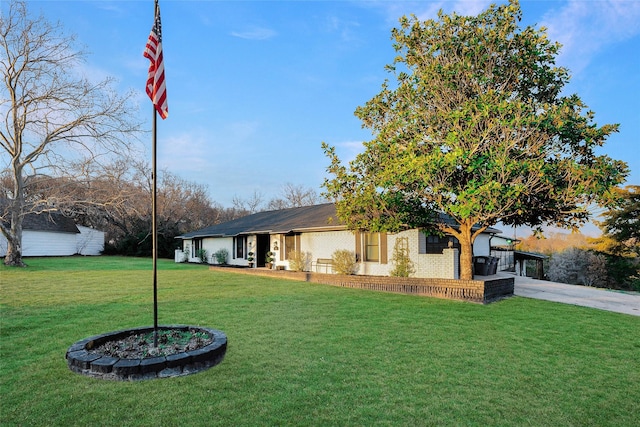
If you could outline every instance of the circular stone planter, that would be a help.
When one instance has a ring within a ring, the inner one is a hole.
[[[66,358],[68,366],[71,370],[80,374],[96,378],[116,380],[139,380],[189,375],[205,370],[216,365],[222,361],[226,352],[227,342],[227,336],[221,331],[207,328],[183,325],[164,325],[158,326],[158,330],[194,330],[209,334],[212,339],[211,343],[199,349],[163,356],[139,359],[113,357],[92,353],[91,350],[107,342],[120,340],[134,334],[153,332],[154,327],[143,327],[112,332],[83,339],[70,346],[66,353]]]

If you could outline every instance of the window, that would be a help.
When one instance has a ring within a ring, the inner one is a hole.
[[[234,248],[234,258],[237,258],[242,259],[246,257],[246,251],[245,249],[247,245],[247,237],[245,236],[236,236],[238,237],[234,237],[234,242],[233,240]]]
[[[192,252],[191,257],[197,257],[198,255],[198,250],[199,252],[202,248],[202,238],[195,238],[193,239]]]
[[[441,254],[444,249],[448,248],[451,242],[452,247],[460,249],[460,244],[456,238],[451,236],[425,235],[425,232],[419,232],[419,254]]]
[[[387,233],[377,233],[355,232],[355,253],[357,262],[378,262],[381,264],[388,264]]]
[[[364,241],[365,257],[364,261],[375,262],[379,261],[379,233],[364,233]]]
[[[294,235],[286,235],[285,238],[285,259],[289,259],[290,258],[290,254],[296,250],[296,236]]]

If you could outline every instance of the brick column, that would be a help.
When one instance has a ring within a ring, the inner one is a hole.
[[[459,254],[457,248],[448,248],[443,250],[443,256],[445,260],[446,270],[446,278],[459,279]]]

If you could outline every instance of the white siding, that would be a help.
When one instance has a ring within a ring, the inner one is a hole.
[[[4,257],[6,254],[7,250],[7,246],[8,244],[6,239],[3,234],[0,233],[0,257]]]
[[[368,275],[388,276],[394,267],[392,260],[394,246],[398,238],[408,238],[409,253],[416,270],[414,277],[431,278],[458,278],[458,270],[457,251],[445,250],[443,254],[418,254],[418,242],[419,230],[414,229],[394,234],[388,234],[387,241],[387,255],[388,263],[384,264],[377,262],[360,262],[357,274]],[[355,251],[355,235],[349,231],[334,231],[328,232],[303,233],[301,237],[301,251],[311,253],[311,257],[314,261],[319,258],[331,258],[334,251],[341,249]]]
[[[23,230],[22,249],[22,256],[68,256],[77,254],[88,255],[99,255],[104,248],[104,232],[91,229],[86,227],[78,226],[81,233],[71,233],[27,230]],[[7,240],[0,234],[0,256],[5,256],[7,249]]]
[[[212,255],[222,249],[226,249],[228,254],[227,259],[227,263],[230,264],[233,262],[233,258],[231,254],[233,250],[233,237],[217,238],[213,238],[209,237],[209,238],[202,239],[202,247],[207,253],[207,259],[209,260],[209,264],[217,264],[216,257]],[[190,261],[194,261],[198,262],[197,256],[196,259],[190,259]],[[196,255],[195,253],[192,253],[192,257]]]
[[[225,238],[204,238],[202,242],[202,247],[206,250],[207,256],[210,264],[215,264],[217,263],[216,259],[214,255],[217,251],[222,249],[226,249],[228,253],[227,263],[231,265],[235,265],[234,260],[232,255],[233,247],[233,237],[227,237]],[[192,261],[198,262],[197,258]]]
[[[387,263],[373,262],[360,262],[357,274],[366,275],[389,276],[394,267],[392,262],[394,246],[398,238],[407,238],[409,253],[416,271],[413,277],[428,278],[459,278],[459,253],[457,249],[444,249],[441,254],[419,254],[419,229],[413,229],[397,233],[387,235]],[[337,250],[347,250],[355,252],[356,242],[354,233],[350,231],[334,231],[302,233],[300,237],[300,251],[309,253],[313,263],[319,258],[331,258],[333,253]],[[233,259],[232,255],[233,243],[233,238],[228,238],[203,238],[202,245],[206,251],[211,263],[215,263],[210,259],[218,249],[224,248],[229,251],[228,263],[232,265],[247,266],[247,259]],[[489,234],[483,234],[478,236],[474,245],[474,255],[489,255]],[[275,253],[276,265],[288,267],[288,261],[279,261],[280,253],[284,248],[279,247]],[[248,250],[255,252],[255,236],[248,236]],[[281,245],[279,235],[272,235],[269,247],[273,251],[274,241]],[[193,245],[192,240],[185,240],[183,244],[183,250]],[[195,262],[200,260],[191,253],[188,261]],[[176,263],[181,260],[180,253],[176,257]]]
[[[104,250],[105,233],[94,229],[82,226],[77,226],[81,234],[76,234],[76,253],[83,255],[100,255]]]
[[[258,264],[257,255],[257,237],[254,235],[251,235],[247,236],[247,255],[249,251],[250,252],[253,252],[253,256],[254,260],[252,261],[254,266]],[[236,261],[245,263],[243,265],[249,266],[249,261],[247,260],[238,260]]]
[[[477,236],[474,242],[473,247],[473,256],[490,256],[490,242],[491,234],[482,234]]]
[[[221,249],[226,249],[228,253],[227,263],[230,265],[236,265],[243,266],[248,265],[247,259],[233,259],[233,237],[226,237],[224,238],[202,238],[202,249],[206,250],[207,262],[210,264],[217,264],[214,254]],[[185,239],[183,242],[182,254],[188,257],[187,262],[200,262],[200,259],[196,256],[192,239]],[[178,255],[175,261],[180,262],[184,259]]]
[[[417,229],[412,229],[388,236],[389,264],[389,272],[394,268],[392,261],[393,251],[396,239],[403,237],[408,239],[409,253],[410,257],[414,263],[415,273],[412,277],[427,278],[458,278],[458,251],[454,249],[444,249],[442,254],[419,254],[419,241],[420,231]]]
[[[311,258],[314,263],[319,258],[331,258],[333,253],[337,250],[344,250],[355,251],[355,238],[353,233],[349,231],[331,231],[327,232],[321,232],[303,233],[300,240],[301,244],[301,251],[310,253]]]
[[[22,242],[22,255],[26,257],[31,256],[69,256],[77,253],[76,237],[76,233],[48,232],[24,230]]]

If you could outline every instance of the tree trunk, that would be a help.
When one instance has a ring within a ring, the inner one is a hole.
[[[5,257],[4,264],[8,266],[24,267],[25,265],[22,259],[22,249],[21,245],[22,241],[22,215],[13,208],[11,226],[8,233],[5,236],[7,240],[7,252]]]
[[[473,245],[471,229],[472,224],[461,224],[460,226],[458,238],[460,245],[461,252],[460,255],[460,280],[473,280]]]
[[[21,267],[25,267],[26,265],[22,260],[22,256],[20,248],[20,245],[14,245],[9,239],[8,243],[7,252],[5,257],[4,264],[8,266]]]
[[[27,266],[23,263],[22,256],[23,214],[24,206],[24,180],[22,176],[22,167],[16,158],[13,162],[14,175],[13,180],[14,190],[13,188],[14,199],[11,200],[9,208],[10,212],[10,225],[7,230],[3,225],[3,233],[7,240],[7,252],[5,257],[4,264],[8,266],[17,266],[22,267]]]

